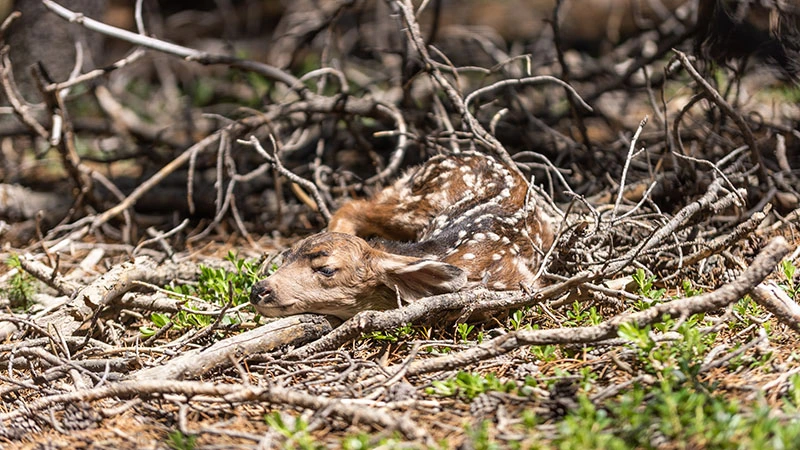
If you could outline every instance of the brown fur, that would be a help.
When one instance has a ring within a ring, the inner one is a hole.
[[[466,152],[456,155],[435,157],[407,174],[369,200],[357,200],[344,205],[333,217],[327,231],[302,240],[289,251],[281,268],[271,276],[255,285],[250,300],[264,316],[281,316],[303,312],[330,314],[345,319],[362,310],[373,309],[381,310],[396,307],[399,301],[411,301],[427,296],[479,285],[498,290],[517,289],[521,283],[534,284],[542,253],[552,244],[551,220],[541,209],[538,198],[534,195],[529,198],[528,185],[522,177],[493,158],[477,153]],[[362,238],[377,238],[368,243]]]

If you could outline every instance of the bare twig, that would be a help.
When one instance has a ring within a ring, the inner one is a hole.
[[[321,213],[326,221],[330,221],[331,215],[324,200],[321,195],[316,185],[312,182],[298,176],[284,167],[277,155],[277,145],[273,137],[273,144],[275,147],[276,155],[269,155],[255,136],[251,136],[249,140],[240,140],[239,143],[253,146],[257,150],[260,155],[273,164],[280,173],[288,178],[293,182],[298,184],[310,191]]]
[[[734,110],[728,103],[697,71],[691,63],[687,55],[681,51],[673,50],[683,66],[689,74],[702,89],[710,100],[714,103],[727,115],[731,117],[741,131],[745,141],[750,149],[750,153],[753,164],[758,166],[758,177],[762,185],[766,186],[768,178],[755,138],[749,126],[740,113]]]
[[[645,116],[641,121],[631,140],[628,154],[625,162],[620,180],[618,193],[612,213],[612,223],[616,218],[618,209],[622,199],[626,179],[629,166],[635,150],[636,143],[642,131],[648,120],[648,116]]]
[[[768,311],[774,314],[779,321],[787,326],[796,333],[800,334],[800,306],[785,292],[778,286],[773,283],[763,283],[751,290],[751,294],[754,300]]]
[[[51,0],[42,0],[46,7],[61,17],[73,23],[77,23],[91,30],[144,47],[175,55],[191,61],[195,61],[204,64],[224,64],[241,69],[257,73],[275,81],[281,82],[295,89],[302,89],[303,85],[301,81],[288,73],[277,68],[266,64],[223,55],[215,55],[174,44],[111,26],[72,11]]]

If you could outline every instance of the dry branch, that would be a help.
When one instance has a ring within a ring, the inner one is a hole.
[[[712,207],[719,198],[719,192],[721,189],[721,180],[715,180],[708,188],[707,193],[700,198],[683,208],[663,226],[661,227],[639,246],[631,249],[618,261],[609,265],[605,272],[607,275],[611,275],[624,268],[630,264],[636,256],[650,249],[663,242],[680,227],[685,225],[688,220],[695,215]]]
[[[778,320],[800,335],[800,306],[792,299],[779,287],[773,283],[763,283],[753,289],[751,294],[754,300],[768,311],[775,315]]]
[[[57,291],[62,295],[71,296],[79,290],[80,286],[76,283],[66,279],[57,272],[57,269],[48,267],[42,263],[37,261],[30,255],[24,255],[19,258],[21,267],[27,272],[43,282]]]
[[[384,410],[360,405],[348,405],[341,400],[318,396],[314,396],[292,389],[274,386],[263,387],[240,384],[220,384],[204,382],[186,381],[137,380],[109,384],[95,388],[83,389],[73,392],[46,396],[27,404],[22,407],[0,415],[0,422],[5,423],[18,417],[29,416],[52,407],[79,402],[88,402],[115,397],[122,399],[162,396],[170,394],[181,395],[199,402],[201,396],[208,400],[219,400],[229,403],[265,402],[277,405],[286,405],[318,411],[325,410],[352,423],[364,423],[377,427],[401,432],[406,438],[416,440],[426,440],[427,434],[409,419]]]
[[[88,285],[78,289],[74,282],[65,279],[40,263],[27,258],[21,258],[22,266],[35,276],[45,282],[51,284],[66,295],[71,295],[71,299],[49,314],[35,318],[34,322],[44,330],[54,326],[64,336],[70,336],[102,309],[119,301],[126,293],[141,286],[141,282],[157,285],[164,285],[175,279],[191,280],[197,277],[197,265],[190,261],[181,262],[167,261],[159,264],[151,256],[140,256],[131,261],[124,262],[114,267]],[[153,305],[152,301],[144,301],[130,305],[146,306]],[[3,328],[0,335],[5,335],[13,331]],[[214,265],[219,263],[212,260],[208,264]]]
[[[271,155],[264,149],[257,137],[251,135],[249,140],[239,140],[239,143],[252,146],[270,163],[274,165],[278,172],[285,176],[293,182],[303,186],[311,192],[315,203],[318,209],[324,217],[326,222],[330,222],[331,215],[324,200],[315,184],[298,176],[283,166],[278,155],[279,151],[277,144],[273,138],[273,146],[275,154]]]
[[[720,236],[708,242],[702,244],[701,249],[695,253],[684,258],[682,262],[683,266],[690,266],[712,255],[722,251],[728,249],[737,242],[749,236],[766,218],[771,206],[767,205],[763,211],[756,212],[749,218],[735,227],[731,232]],[[679,261],[671,260],[666,265],[667,268],[675,268],[679,266]]]
[[[241,59],[224,55],[215,55],[199,51],[146,36],[108,25],[70,10],[51,0],[42,0],[46,7],[61,17],[73,23],[78,23],[90,30],[98,32],[138,45],[174,55],[203,64],[224,64],[249,71],[258,73],[273,80],[281,82],[293,88],[302,88],[302,82],[286,72],[266,64]]]
[[[190,147],[180,155],[164,166],[155,174],[150,178],[142,183],[118,205],[97,216],[92,224],[92,228],[96,229],[124,211],[134,206],[138,200],[170,174],[188,162],[197,153],[205,151],[216,143],[220,138],[223,132],[240,133],[263,123],[262,117],[252,117],[230,125],[208,136]]]
[[[697,71],[691,63],[686,54],[677,50],[673,50],[684,67],[697,84],[702,88],[707,95],[724,113],[732,118],[742,133],[743,137],[749,148],[753,164],[758,166],[758,172],[759,181],[766,187],[768,176],[762,160],[757,143],[751,129],[740,113],[734,110],[731,106]]]
[[[207,348],[185,352],[163,365],[143,369],[133,374],[132,379],[139,380],[182,380],[198,378],[211,370],[230,366],[232,359],[236,361],[246,358],[251,355],[269,352],[286,345],[298,345],[318,338],[330,332],[332,326],[324,317],[313,315],[299,315],[278,320],[220,341]]]

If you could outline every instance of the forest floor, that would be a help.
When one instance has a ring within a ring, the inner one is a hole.
[[[59,67],[17,72],[30,48],[21,46],[13,15],[3,28],[0,142],[0,443],[3,448],[304,448],[566,448],[793,448],[800,439],[800,270],[800,112],[797,82],[754,58],[738,72],[694,55],[694,2],[664,1],[666,7],[599,17],[600,28],[573,26],[586,13],[570,2],[467,2],[460,9],[447,2],[367,2],[298,1],[273,12],[260,2],[222,3],[209,10],[144,11],[143,30],[124,33],[112,26],[136,30],[136,10],[113,3],[97,21],[62,10],[60,15],[92,40],[106,35],[105,69],[51,81]],[[367,197],[430,156],[461,150],[480,151],[518,166],[556,214],[556,238],[542,270],[542,287],[498,292],[482,289],[429,297],[392,311],[367,311],[345,322],[312,313],[275,319],[262,318],[248,302],[252,284],[276,270],[280,253],[299,239],[324,229],[333,210],[349,199]],[[492,312],[494,318],[478,324],[459,321],[477,308]],[[50,52],[75,51],[50,38]],[[550,25],[555,3],[562,7],[555,29]]]

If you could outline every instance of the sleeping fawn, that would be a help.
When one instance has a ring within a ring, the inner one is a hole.
[[[371,199],[350,201],[341,207],[331,219],[328,230],[300,241],[285,254],[283,265],[272,275],[254,285],[250,301],[263,316],[274,317],[309,312],[327,314],[346,319],[363,310],[386,310],[428,296],[481,286],[496,290],[518,289],[521,283],[534,285],[543,254],[553,244],[552,218],[543,211],[541,197],[529,190],[528,183],[519,174],[490,156],[473,152],[434,157],[407,173]]]

